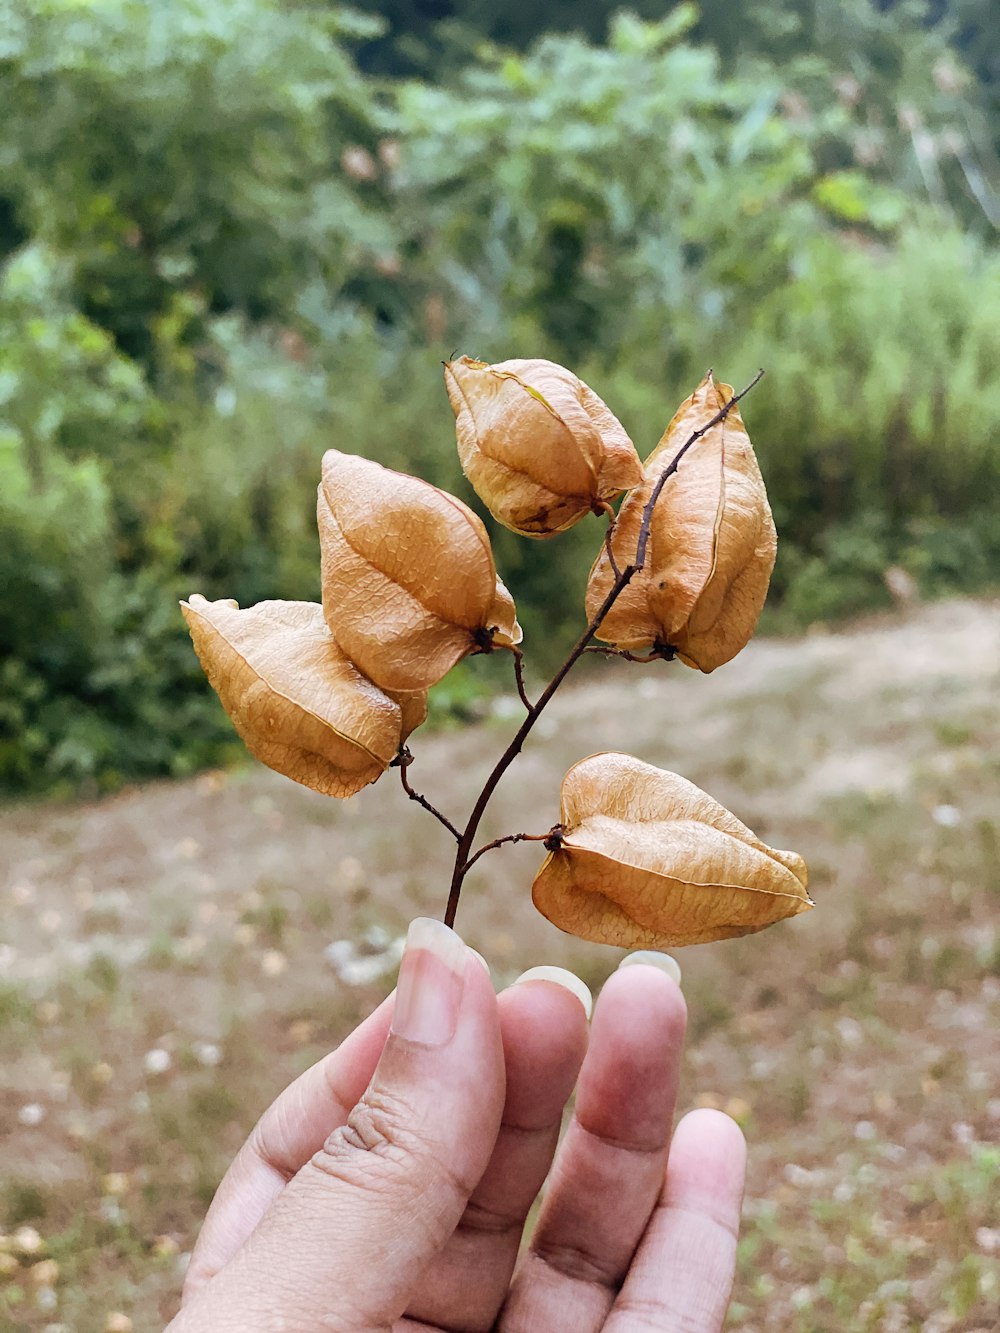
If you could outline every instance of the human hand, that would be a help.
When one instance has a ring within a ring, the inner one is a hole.
[[[535,970],[496,998],[486,971],[455,934],[439,923],[422,919],[411,926],[396,992],[335,1050],[292,1084],[266,1112],[223,1180],[191,1259],[181,1310],[168,1333],[319,1333],[439,1333],[530,1333],[635,1333],[649,1329],[713,1333],[723,1325],[733,1274],[746,1151],[737,1125],[721,1113],[703,1110],[686,1115],[669,1141],[685,1020],[684,1000],[674,981],[656,966],[625,966],[605,984],[597,1004],[588,1046],[583,984],[556,969]],[[524,1221],[551,1165],[548,1187],[529,1249],[514,1272]],[[553,1163],[563,1111],[579,1075],[573,1118]]]

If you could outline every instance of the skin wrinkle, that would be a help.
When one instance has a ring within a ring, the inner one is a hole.
[[[588,1127],[578,1116],[575,1122],[586,1136],[602,1146],[618,1152],[622,1152],[639,1156],[651,1156],[666,1151],[669,1145],[669,1139],[665,1140],[661,1137],[654,1143],[647,1145],[621,1140]]]
[[[730,1214],[717,1214],[714,1210],[714,1198],[710,1194],[706,1200],[707,1206],[694,1207],[672,1202],[668,1198],[657,1205],[656,1212],[667,1212],[674,1216],[679,1215],[689,1217],[695,1220],[707,1222],[724,1232],[728,1239],[735,1243],[738,1239],[738,1221],[732,1222]]]
[[[474,1203],[470,1200],[463,1215],[456,1228],[455,1234],[462,1232],[472,1235],[502,1236],[516,1230],[519,1234],[523,1226],[523,1219],[519,1212],[505,1212],[488,1208]]]
[[[369,1192],[379,1192],[379,1184],[391,1192],[399,1188],[394,1173],[402,1168],[404,1176],[410,1171],[413,1159],[429,1159],[433,1164],[432,1177],[444,1182],[450,1192],[460,1198],[468,1198],[478,1181],[466,1181],[456,1174],[424,1135],[404,1129],[413,1114],[401,1099],[370,1089],[352,1112],[347,1122],[333,1131],[307,1164],[321,1174]],[[364,1162],[364,1157],[371,1157],[387,1164],[387,1169],[369,1169]]]
[[[621,1273],[619,1264],[603,1265],[599,1257],[580,1246],[567,1244],[553,1245],[542,1240],[534,1248],[533,1254],[551,1269],[562,1276],[614,1293],[619,1292],[626,1275]],[[654,1147],[641,1147],[618,1143],[611,1137],[589,1129],[578,1121],[579,1128],[591,1139],[612,1150],[642,1157],[666,1154],[667,1146],[662,1141]]]
[[[268,1304],[254,1313],[254,1322],[249,1328],[243,1318],[237,1323],[212,1324],[211,1333],[273,1333],[285,1333],[391,1333],[391,1327],[375,1320],[357,1308],[348,1311],[314,1310],[293,1321],[281,1311],[302,1309],[301,1296],[309,1277],[295,1266],[295,1259],[288,1251],[269,1240],[262,1248],[261,1267],[268,1272]]]
[[[287,1185],[303,1166],[301,1160],[289,1156],[288,1143],[296,1140],[293,1126],[284,1123],[295,1121],[295,1108],[280,1101],[265,1112],[255,1124],[234,1165],[239,1164],[241,1158],[251,1158],[277,1177],[282,1186]],[[193,1300],[225,1265],[207,1264],[199,1259],[196,1266],[189,1266],[181,1293],[181,1308]],[[337,1066],[334,1051],[320,1066],[329,1099],[329,1119],[344,1122],[348,1120],[351,1107],[340,1097],[333,1079]],[[252,1166],[248,1165],[248,1172],[252,1172]]]
[[[543,1243],[536,1246],[533,1251],[533,1256],[555,1274],[597,1289],[602,1292],[618,1293],[625,1278],[617,1264],[602,1264],[598,1258],[581,1247],[569,1244],[549,1245]]]
[[[257,1125],[252,1132],[247,1145],[248,1154],[257,1158],[262,1165],[276,1173],[287,1183],[297,1171],[298,1167],[291,1167],[287,1163],[279,1160],[279,1155],[271,1153]]]
[[[273,1171],[287,1183],[301,1168],[301,1162],[290,1161],[282,1141],[288,1138],[281,1120],[294,1118],[292,1110],[281,1105],[272,1109],[275,1124],[271,1124],[272,1112],[262,1116],[253,1129],[243,1151],[256,1158],[265,1167]],[[329,1074],[335,1067],[334,1062],[328,1058],[323,1062],[324,1079],[330,1098],[329,1119],[344,1122],[348,1121],[351,1108],[344,1103],[337,1093]]]

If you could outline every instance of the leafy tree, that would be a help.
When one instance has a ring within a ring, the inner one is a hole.
[[[77,298],[86,315],[112,332],[124,352],[153,366],[158,334],[191,344],[201,335],[205,313],[242,310],[257,318],[282,318],[310,280],[338,291],[350,275],[354,250],[379,246],[379,209],[340,164],[345,148],[371,133],[372,97],[342,48],[342,39],[370,33],[373,28],[334,9],[289,7],[263,0],[106,0],[100,4],[47,0],[3,0],[0,4],[0,118],[5,128],[4,216],[8,247],[29,235],[71,258]]]
[[[735,9],[730,0],[678,0],[667,7],[655,0],[562,2],[540,7],[480,0],[461,5],[449,0],[362,0],[362,7],[386,20],[385,30],[360,48],[362,67],[384,74],[422,77],[434,83],[451,83],[477,62],[491,46],[524,54],[544,34],[571,34],[600,45],[613,39],[617,15],[623,8],[637,19],[689,27],[692,39],[713,48],[724,73],[780,81],[786,94],[795,94],[802,119],[843,110],[841,130],[828,144],[829,165],[861,166],[940,205],[947,201],[972,225],[1000,226],[1000,168],[997,112],[1000,105],[1000,74],[990,0],[775,0]]]

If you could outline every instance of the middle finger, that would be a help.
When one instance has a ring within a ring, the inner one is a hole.
[[[562,1328],[587,1333],[602,1328],[659,1194],[668,1150],[686,1015],[682,994],[674,981],[652,966],[631,966],[615,974],[603,987],[595,1012],[590,1048],[580,1079],[573,1118],[557,1158],[531,1246],[514,1281],[498,1327],[505,1333]]]
[[[564,1107],[571,1093],[586,1052],[590,994],[579,979],[557,968],[534,969],[498,997],[507,1079],[506,1099],[502,1123],[491,1160],[470,1201],[460,1225],[424,1276],[408,1308],[407,1315],[425,1325],[478,1332],[491,1329],[508,1288],[525,1220],[550,1166],[558,1140]]]

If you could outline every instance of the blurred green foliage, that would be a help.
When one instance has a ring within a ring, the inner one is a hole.
[[[770,373],[745,407],[783,535],[770,622],[789,626],[881,604],[887,566],[901,565],[927,593],[984,586],[1000,572],[1000,376],[998,77],[985,0],[950,5],[858,0],[764,0],[735,24],[727,4],[571,6],[377,4],[370,15],[311,0],[0,0],[0,787],[18,791],[114,787],[132,775],[176,774],[225,759],[237,743],[199,672],[175,604],[190,591],[253,600],[319,595],[313,494],[324,447],[353,449],[471,495],[459,475],[438,361],[457,347],[489,359],[542,354],[571,364],[610,402],[645,453],[708,365],[736,384],[765,364]],[[580,621],[582,585],[600,533],[593,519],[554,544],[495,534],[498,562],[516,594],[535,659],[545,665]]]

